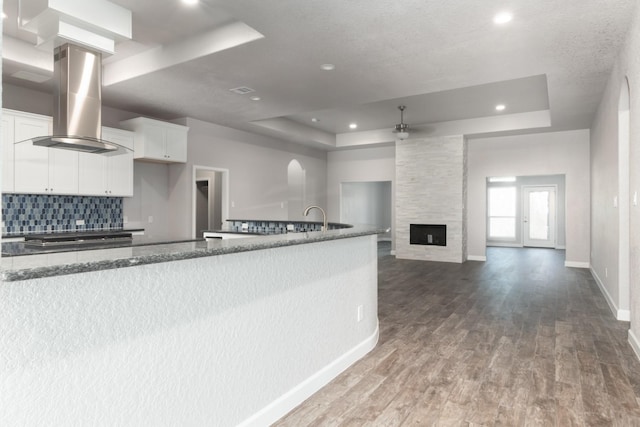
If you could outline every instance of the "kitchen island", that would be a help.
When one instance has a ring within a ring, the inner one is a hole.
[[[1,259],[0,314],[0,346],[2,354],[0,396],[0,419],[21,425],[115,424],[119,425],[269,425],[371,350],[377,342],[377,228],[356,227],[329,231],[260,236],[243,239],[144,244],[94,250],[7,257]]]

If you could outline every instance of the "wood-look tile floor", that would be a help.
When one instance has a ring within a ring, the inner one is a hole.
[[[379,306],[380,340],[375,349],[278,422],[275,426],[530,426],[640,426],[640,365],[627,342],[628,323],[616,321],[588,269],[564,268],[564,252],[547,249],[488,248],[487,261],[459,264],[398,260],[391,256],[379,257]]]

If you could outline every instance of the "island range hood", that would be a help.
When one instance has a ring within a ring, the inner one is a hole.
[[[101,53],[76,45],[68,43],[55,48],[54,55],[54,92],[53,135],[33,138],[29,140],[33,145],[93,153],[115,153],[127,149],[118,144],[101,139],[101,110],[102,62]]]

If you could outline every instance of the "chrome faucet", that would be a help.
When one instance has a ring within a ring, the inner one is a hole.
[[[326,214],[324,210],[318,206],[312,205],[313,206],[308,206],[304,211],[304,216],[307,216],[310,210],[314,208],[319,209],[321,212],[323,216],[323,223],[322,230],[323,232],[327,230],[328,226]]]

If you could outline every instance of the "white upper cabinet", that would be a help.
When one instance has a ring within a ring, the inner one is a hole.
[[[103,154],[79,153],[79,193],[83,195],[108,196],[120,196],[129,197],[133,196],[133,156],[134,136],[133,132],[103,127],[102,132],[102,139],[107,141],[114,142],[131,150],[115,154]]]
[[[134,133],[126,130],[103,128],[102,138],[128,148],[128,150],[121,150],[116,154],[98,154],[35,146],[28,142],[17,144],[13,143],[52,134],[52,118],[13,110],[2,109],[2,192],[10,193],[132,197],[133,193],[133,163]]]
[[[41,194],[78,194],[78,152],[35,146],[27,142],[13,145],[14,155],[14,192],[18,193]],[[39,136],[51,135],[52,129],[52,118],[45,116],[4,110],[2,115],[8,119],[13,118],[14,142],[24,141]]]
[[[2,193],[13,193],[14,191],[14,140],[14,116],[10,113],[3,111],[1,126],[2,126],[2,133],[1,137],[2,147],[2,162],[1,166],[2,174]]]
[[[187,143],[188,127],[146,118],[140,117],[121,122],[120,124],[125,128],[135,132],[134,142],[135,147],[134,151],[134,159],[154,162],[169,163],[186,163],[187,157]]]

